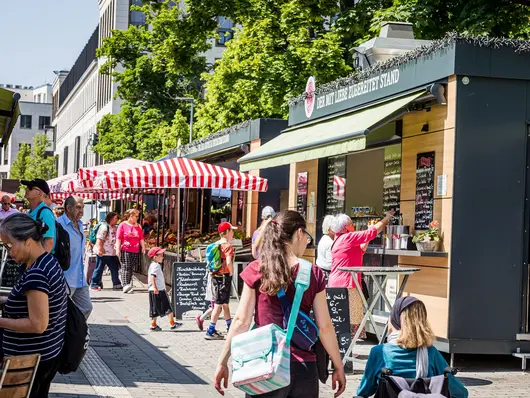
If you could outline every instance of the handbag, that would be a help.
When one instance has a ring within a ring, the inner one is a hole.
[[[307,315],[304,311],[299,310],[292,338],[293,344],[300,349],[307,351],[311,351],[313,347],[318,340],[319,334],[319,329],[311,317]],[[282,287],[277,295],[280,301],[284,314],[284,327],[287,327],[290,316],[292,305],[290,301],[285,294],[284,290]],[[312,264],[306,260],[300,259],[299,258],[300,266],[305,262],[307,266],[312,267]]]
[[[309,286],[312,267],[310,262],[300,262],[299,271],[295,281],[295,287],[296,291],[286,331],[275,324],[271,324],[246,332],[234,337],[231,343],[232,365],[233,369],[232,376],[232,382],[235,387],[250,395],[259,395],[286,387],[290,385],[290,366],[291,358],[290,347],[303,294]]]

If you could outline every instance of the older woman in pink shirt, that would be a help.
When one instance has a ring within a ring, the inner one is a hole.
[[[355,287],[353,279],[355,276],[362,287],[362,278],[360,273],[355,274],[348,272],[340,271],[339,268],[346,267],[359,267],[363,265],[363,257],[369,242],[375,238],[385,227],[394,215],[393,211],[387,213],[384,219],[379,222],[374,226],[362,231],[355,231],[350,217],[344,214],[337,216],[331,228],[335,234],[335,239],[331,251],[332,262],[331,269],[331,273],[328,282],[328,287],[341,288],[349,288],[350,318],[352,329],[352,334],[355,333],[363,317],[363,312],[362,301]]]

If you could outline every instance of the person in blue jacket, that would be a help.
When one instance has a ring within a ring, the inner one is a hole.
[[[392,369],[393,375],[408,378],[430,377],[443,374],[444,370],[448,365],[446,361],[438,350],[432,345],[435,338],[434,334],[427,320],[427,312],[424,303],[412,296],[398,298],[394,304],[391,315],[389,329],[390,333],[387,344],[382,344],[372,348],[367,363],[363,377],[357,391],[357,395],[364,398],[368,398],[376,393],[382,368]],[[449,388],[452,398],[468,398],[468,391],[454,375],[449,375]]]

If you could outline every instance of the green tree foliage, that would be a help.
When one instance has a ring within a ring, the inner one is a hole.
[[[350,72],[351,68],[346,64],[342,39],[336,32],[328,29],[331,16],[339,11],[336,1],[307,1],[290,0],[286,1],[252,2],[241,12],[232,14],[233,18],[240,22],[245,28],[236,31],[234,38],[229,42],[221,60],[216,63],[213,75],[208,79],[205,103],[199,106],[197,126],[199,136],[204,136],[245,120],[261,117],[287,118],[288,112],[288,99],[299,94],[304,90],[308,76],[314,76],[319,83],[326,83]]]
[[[25,179],[30,179],[39,178],[47,180],[57,177],[57,171],[55,167],[55,157],[50,155],[48,149],[50,145],[50,141],[45,133],[37,133],[34,139],[29,160],[27,160],[25,175]]]
[[[132,6],[135,10],[143,12],[146,16],[146,26],[131,26],[125,31],[113,31],[112,36],[105,39],[97,55],[105,60],[99,73],[110,75],[118,84],[118,95],[124,102],[119,114],[105,116],[98,125],[99,143],[93,148],[107,160],[116,160],[128,156],[149,160],[158,157],[171,140],[168,135],[161,139],[159,130],[170,130],[174,133],[187,132],[182,123],[186,123],[185,117],[188,113],[188,103],[176,97],[193,97],[198,99],[201,88],[200,79],[201,74],[209,69],[203,53],[211,47],[207,39],[214,34],[216,24],[215,20],[204,20],[174,5],[175,1],[145,1],[142,6]],[[183,142],[188,142],[188,133],[181,136]],[[172,125],[174,120],[178,121],[177,125]]]
[[[20,146],[17,156],[13,163],[11,167],[10,174],[10,178],[19,180],[25,178],[28,162],[31,158],[31,145],[23,142]]]

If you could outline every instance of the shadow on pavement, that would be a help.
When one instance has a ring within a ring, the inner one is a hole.
[[[110,325],[90,324],[90,330],[91,340],[90,345],[99,356],[118,378],[125,387],[137,387],[140,383],[154,384],[206,385],[211,384],[189,370],[187,365],[178,362],[163,352],[160,348],[164,349],[166,346],[157,347],[146,340],[127,325]],[[71,378],[65,377],[54,380],[55,383],[72,383]]]

